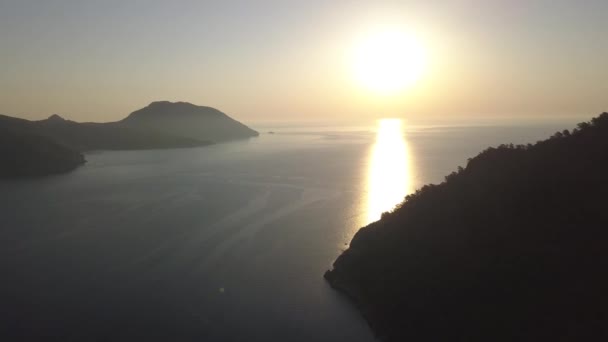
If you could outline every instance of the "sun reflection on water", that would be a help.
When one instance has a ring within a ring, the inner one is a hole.
[[[411,181],[412,177],[410,164],[411,164],[410,156],[404,134],[401,120],[397,119],[383,119],[378,121],[376,140],[371,152],[369,161],[367,182],[367,191],[368,195],[367,206],[367,224],[378,220],[383,212],[389,211],[402,201],[407,194],[411,191]]]

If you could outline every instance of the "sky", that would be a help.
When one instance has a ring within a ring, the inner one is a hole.
[[[215,107],[242,121],[362,121],[385,117],[399,117],[414,121],[465,119],[482,121],[486,120],[551,119],[565,117],[588,119],[608,109],[608,1],[526,1],[522,0],[416,1],[229,1],[177,1],[0,0],[0,113],[30,119],[41,119],[55,113],[76,121],[111,121],[121,119],[131,112],[157,100],[183,101]],[[425,51],[425,68],[414,84],[391,94],[374,93],[355,79],[353,68],[355,52],[370,32],[396,29],[416,38]]]

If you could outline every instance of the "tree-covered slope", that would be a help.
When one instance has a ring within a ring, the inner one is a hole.
[[[0,129],[0,178],[18,178],[43,176],[71,171],[85,162],[84,158],[82,154],[56,143],[48,138],[29,134],[18,133],[8,130]]]
[[[438,185],[428,185],[411,195],[391,213],[386,213],[381,220],[361,229],[352,240],[349,248],[334,262],[334,268],[325,275],[330,284],[353,299],[379,337],[391,341],[596,341],[608,339],[608,254],[606,250],[608,243],[608,112],[587,123],[583,123],[571,132],[559,132],[548,140],[525,146],[506,145],[485,150]]]

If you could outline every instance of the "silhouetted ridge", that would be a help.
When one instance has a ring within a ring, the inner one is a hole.
[[[44,150],[40,146],[46,142],[58,147],[49,147],[49,151],[60,151],[60,146],[72,151],[161,149],[203,146],[218,142],[257,136],[258,133],[214,108],[198,106],[189,103],[161,101],[152,103],[146,107],[134,112],[122,121],[105,123],[82,123],[66,120],[56,113],[44,120],[32,121],[0,115],[0,131],[12,132],[11,139],[4,139],[3,153],[10,154],[10,149],[14,147],[14,153],[31,163],[38,157],[42,164],[46,159],[36,152]],[[36,172],[28,172],[25,176],[32,175]],[[32,147],[25,142],[31,140]],[[30,156],[25,155],[32,152]]]
[[[47,121],[62,122],[66,120],[59,115],[57,114],[53,114],[47,118]]]
[[[167,132],[171,134],[195,139],[208,140],[217,142],[259,136],[258,132],[253,130],[216,109],[211,107],[199,106],[184,102],[176,102],[161,101],[157,102],[153,102],[148,106],[134,112],[120,122],[128,127]]]
[[[181,102],[157,101],[151,103],[147,106],[130,114],[127,118],[123,119],[122,122],[129,122],[148,119],[152,117],[163,117],[171,116],[175,117],[203,115],[211,117],[226,116],[225,114],[214,108],[203,106],[198,106],[185,102]]]
[[[532,145],[505,145],[487,149],[469,161],[467,166],[447,176],[446,181],[438,185],[426,185],[409,197],[391,213],[385,213],[379,221],[361,229],[354,237],[349,248],[335,261],[333,269],[324,275],[331,285],[353,299],[377,334],[383,339],[391,341],[599,341],[608,339],[608,278],[605,273],[608,257],[605,246],[608,239],[608,211],[606,207],[608,190],[608,112],[588,122],[579,124],[576,129],[557,133],[549,139]]]

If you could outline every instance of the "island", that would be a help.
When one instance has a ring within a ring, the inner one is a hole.
[[[31,164],[38,158],[40,164],[48,162],[38,152],[43,152],[42,145],[49,144],[48,151],[73,151],[77,153],[99,150],[133,150],[183,148],[196,147],[222,142],[258,136],[258,132],[235,120],[218,110],[210,107],[198,106],[184,102],[158,101],[132,113],[124,119],[116,122],[98,123],[87,122],[81,123],[65,119],[55,113],[45,120],[32,121],[4,115],[0,115],[0,132],[11,132],[2,140],[4,153],[22,157]],[[40,165],[40,173],[26,171],[16,166],[3,166],[7,171],[6,178],[10,174],[21,175],[19,170],[23,170],[23,176],[45,175],[56,172],[42,172],[46,169]],[[27,141],[38,148],[23,148]],[[57,168],[57,170],[72,171],[72,167]],[[8,162],[13,159],[4,159]]]
[[[548,139],[534,144],[488,148],[437,185],[427,185],[410,195],[392,211],[383,214],[381,219],[359,230],[348,247],[324,275],[330,285],[350,298],[362,313],[379,339],[385,341],[595,341],[608,339],[608,278],[605,274],[608,261],[606,246],[608,239],[608,113],[604,113],[570,131],[558,132]]]
[[[203,141],[221,142],[239,139],[245,139],[259,136],[258,132],[235,120],[224,113],[212,107],[198,106],[185,102],[156,101],[146,107],[132,113],[117,124],[134,129],[157,132]]]

